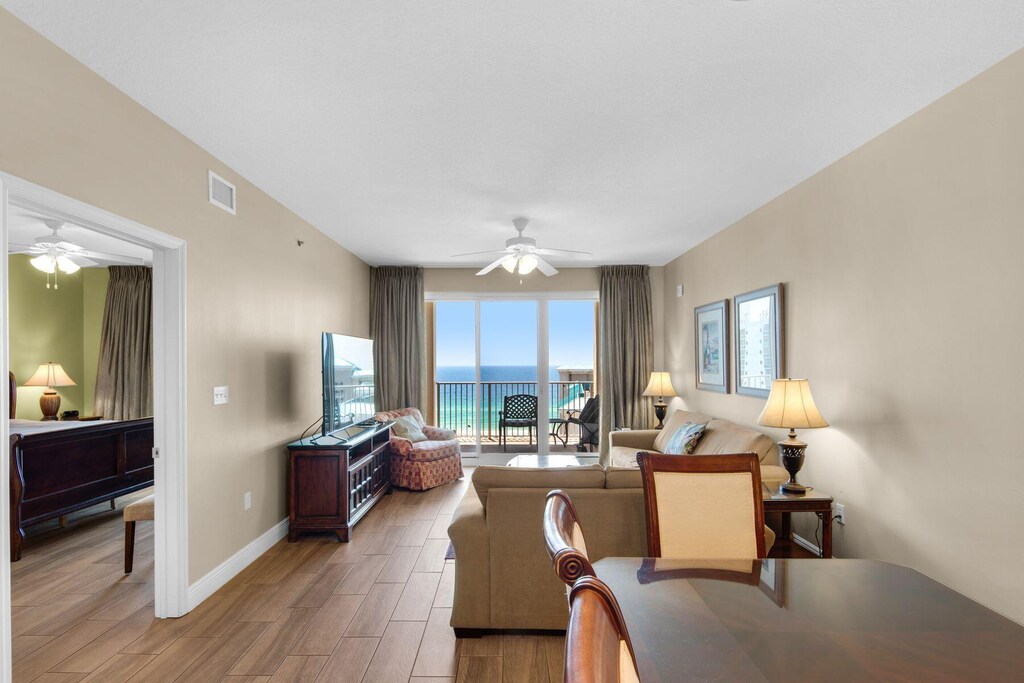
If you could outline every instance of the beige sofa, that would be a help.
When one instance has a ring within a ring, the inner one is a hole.
[[[646,529],[642,485],[635,459],[637,451],[653,449],[657,431],[614,432],[611,442],[623,462],[631,452],[632,467],[511,468],[507,467],[477,467],[473,475],[473,484],[461,502],[448,529],[455,551],[455,592],[451,624],[460,636],[477,635],[479,631],[498,629],[565,630],[568,617],[564,586],[555,575],[543,541],[542,519],[546,493],[558,487],[568,492],[580,517],[589,555],[595,561],[607,556],[642,556],[646,554]],[[775,444],[760,432],[724,421],[708,419],[707,452],[698,446],[697,453],[757,452],[761,458],[762,479],[787,479],[786,471],[776,465]],[[674,419],[677,423],[705,417],[690,413]]]

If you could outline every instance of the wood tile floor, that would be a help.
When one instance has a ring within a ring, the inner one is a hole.
[[[357,527],[350,544],[317,538],[279,543],[194,611],[180,619],[158,620],[153,617],[152,525],[139,523],[134,573],[123,575],[123,525],[120,512],[93,508],[61,530],[52,525],[34,528],[21,561],[12,565],[14,681],[66,682],[83,681],[184,681],[244,683],[259,681],[402,681],[561,682],[563,637],[497,636],[457,641],[449,624],[454,583],[454,562],[443,559],[448,546],[446,530],[456,507],[470,484],[468,478],[424,493],[397,491],[380,502]]]

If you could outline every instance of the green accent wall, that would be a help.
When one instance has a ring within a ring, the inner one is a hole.
[[[46,289],[47,275],[31,266],[28,255],[10,255],[9,262],[10,364],[18,383],[17,418],[37,420],[42,417],[38,400],[45,388],[21,386],[41,364],[51,361],[61,364],[77,386],[57,388],[61,400],[60,412],[78,409],[84,416],[92,413],[100,337],[108,274],[106,268],[82,269],[73,275],[57,274],[57,288]]]

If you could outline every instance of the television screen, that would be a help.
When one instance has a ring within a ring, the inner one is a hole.
[[[351,424],[370,418],[375,414],[373,360],[373,340],[324,332],[322,336],[324,421],[322,433],[326,435]]]

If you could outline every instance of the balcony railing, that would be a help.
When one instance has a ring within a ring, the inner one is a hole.
[[[475,442],[476,386],[475,382],[435,382],[435,402],[438,426],[455,431],[462,442]],[[497,442],[499,435],[499,414],[503,409],[504,397],[517,394],[538,395],[538,382],[508,382],[486,381],[480,383],[480,419],[482,440]],[[594,390],[593,381],[550,381],[549,386],[550,418],[567,418],[569,410],[580,411]],[[509,428],[506,433],[511,440],[526,439],[527,432],[526,428]],[[578,442],[578,428],[574,425],[568,425],[567,439],[570,444]],[[542,422],[542,439],[550,432],[545,418]],[[560,434],[566,434],[566,427],[562,426]]]

